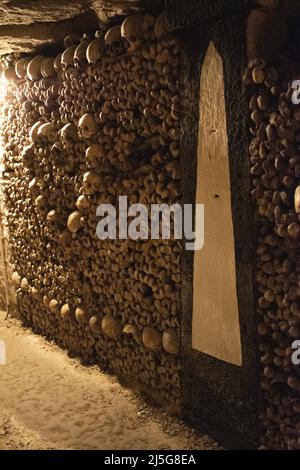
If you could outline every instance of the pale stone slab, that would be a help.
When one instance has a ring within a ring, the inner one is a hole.
[[[205,242],[203,250],[195,252],[194,267],[194,293],[193,306],[192,345],[194,349],[235,365],[242,365],[242,359],[239,317],[236,286],[236,274],[233,227],[232,217],[228,147],[223,67],[222,61],[212,41],[208,48],[202,70],[200,85],[200,112],[198,154],[197,187],[196,203],[205,205]]]

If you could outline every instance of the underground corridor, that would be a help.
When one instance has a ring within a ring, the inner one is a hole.
[[[220,455],[239,450],[300,450],[300,34],[300,6],[297,0],[99,0],[0,0],[0,451],[31,450],[163,451],[168,453],[210,451]]]

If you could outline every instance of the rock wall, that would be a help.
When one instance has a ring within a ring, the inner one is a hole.
[[[0,54],[15,52],[36,52],[50,47],[62,46],[64,35],[71,33],[76,33],[80,35],[85,31],[99,28],[99,23],[116,22],[116,18],[146,10],[156,14],[164,9],[164,0],[37,0],[29,0],[25,1],[15,0],[1,0],[0,5]]]
[[[5,199],[8,211],[11,251],[20,317],[24,324],[45,335],[89,363],[97,363],[132,382],[141,384],[169,407],[178,410],[180,405],[179,344],[181,273],[180,265],[181,243],[175,240],[99,240],[96,235],[97,222],[96,209],[101,202],[117,205],[119,195],[127,195],[129,204],[174,203],[180,199],[179,142],[179,46],[176,38],[166,33],[163,15],[156,19],[149,15],[131,18],[124,26],[124,42],[120,36],[120,24],[109,31],[105,37],[89,38],[85,35],[79,44],[73,44],[69,37],[65,42],[67,49],[56,58],[38,56],[33,58],[6,59],[5,77],[9,79],[3,121]]]

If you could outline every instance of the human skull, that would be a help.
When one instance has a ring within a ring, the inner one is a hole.
[[[18,286],[19,285],[20,285],[21,280],[20,276],[17,271],[14,271],[12,274],[11,279],[14,285]]]
[[[15,71],[18,78],[22,79],[26,78],[27,71],[27,67],[31,59],[32,58],[25,57],[18,60],[15,65]]]
[[[87,165],[91,168],[94,168],[100,165],[98,164],[103,160],[105,156],[105,152],[103,147],[101,145],[97,144],[93,144],[87,148],[85,156]]]
[[[161,348],[162,342],[162,334],[157,330],[153,328],[149,327],[145,327],[143,331],[142,340],[145,347],[153,351],[157,351]]]
[[[56,142],[57,138],[57,132],[55,128],[52,123],[48,122],[49,123],[45,123],[38,127],[37,136],[40,142],[45,144],[52,143]]]
[[[125,325],[123,329],[123,333],[128,335],[132,335],[132,336],[135,340],[137,344],[142,345],[142,335],[140,331],[137,327],[136,325],[128,324],[126,325]]]
[[[89,139],[95,135],[97,131],[97,129],[95,119],[93,114],[91,113],[87,113],[80,118],[78,124],[80,137],[84,139]]]
[[[27,67],[27,77],[32,81],[38,80],[42,77],[41,72],[41,67],[45,57],[41,55],[38,55],[31,59]]]
[[[75,67],[79,67],[84,64],[87,59],[86,54],[87,48],[89,44],[89,41],[85,40],[84,40],[76,47],[73,58],[73,62]]]
[[[154,39],[154,34],[153,27],[155,22],[155,18],[151,15],[138,14],[127,17],[124,21],[121,26],[121,35],[124,40],[128,45],[129,52],[131,52],[141,47],[142,43],[145,41]]]
[[[60,129],[59,134],[61,138],[64,142],[67,141],[77,141],[78,137],[78,134],[77,129],[75,125],[71,123],[68,123]]]
[[[39,211],[39,212],[44,213],[48,212],[49,204],[48,206],[48,201],[46,197],[42,195],[39,195],[35,200],[34,204],[35,206]]]
[[[23,277],[25,278],[22,278],[20,286],[22,289],[25,289],[29,287],[29,284],[27,278]]]
[[[104,39],[105,41],[105,45],[108,56],[112,57],[116,57],[122,54],[125,50],[125,46],[121,36],[121,27],[120,25],[112,27],[108,30],[106,34]]]
[[[73,61],[75,51],[77,47],[76,45],[73,45],[69,47],[62,53],[61,57],[61,61],[62,69],[65,70],[69,67],[73,67],[74,63],[74,59]]]
[[[105,44],[103,39],[97,38],[96,38],[89,44],[86,50],[86,57],[89,64],[95,64],[101,60],[106,54]]]
[[[27,146],[23,149],[22,156],[22,162],[25,167],[30,168],[34,166],[35,156],[34,149],[34,145],[32,144]]]
[[[54,68],[57,74],[58,73],[62,70],[62,53],[61,53],[57,55],[54,60]]]
[[[92,331],[96,333],[100,333],[102,332],[101,323],[101,317],[95,315],[91,317],[89,321],[89,326]]]
[[[52,299],[49,303],[49,308],[51,312],[51,313],[55,314],[59,314],[60,312],[60,307],[59,303],[56,299]]]
[[[120,335],[122,332],[122,325],[121,320],[114,317],[108,314],[103,317],[101,324],[101,327],[105,335],[112,339],[117,340],[117,339]]]
[[[67,223],[68,230],[72,233],[73,233],[77,232],[80,228],[81,226],[81,216],[80,212],[76,211],[74,211],[69,215]]]
[[[90,319],[90,316],[86,307],[82,305],[82,306],[77,307],[75,311],[75,316],[78,323],[84,324],[88,324]]]
[[[82,210],[86,209],[90,207],[90,203],[86,196],[82,195],[80,195],[77,200],[76,203],[76,207],[78,210]]]
[[[175,354],[173,355],[179,354],[180,350],[180,344],[178,334],[176,329],[174,328],[170,328],[166,330],[165,329],[162,339],[164,350],[170,354]]]
[[[96,173],[91,171],[84,173],[83,182],[83,190],[85,195],[91,195],[99,191],[99,185],[101,180],[100,176]]]
[[[38,131],[40,126],[44,124],[40,121],[37,121],[31,128],[29,132],[29,137],[33,145],[34,144],[38,144],[39,142]]]
[[[3,77],[4,77],[6,81],[12,82],[16,82],[18,79],[18,77],[16,73],[15,68],[14,66],[11,66],[7,68],[3,71]]]
[[[56,75],[56,71],[54,66],[55,58],[51,57],[47,57],[42,61],[41,68],[41,75],[45,78],[54,78]]]
[[[58,210],[53,209],[47,213],[46,219],[48,223],[50,230],[54,230],[57,228],[57,224],[59,223],[61,218],[60,217],[57,211]]]
[[[65,304],[61,307],[60,314],[60,315],[63,320],[70,319],[73,315],[73,310],[70,304]]]

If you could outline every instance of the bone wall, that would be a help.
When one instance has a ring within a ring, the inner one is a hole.
[[[257,257],[256,284],[257,292],[257,318],[261,367],[261,384],[264,400],[263,409],[260,417],[264,427],[262,449],[300,449],[299,433],[300,429],[300,379],[299,366],[292,363],[292,343],[300,338],[299,269],[299,243],[300,233],[299,198],[294,202],[294,196],[299,184],[300,173],[299,154],[299,138],[300,120],[299,107],[292,104],[292,82],[299,73],[293,67],[285,66],[273,68],[260,59],[253,59],[245,75],[245,82],[253,87],[250,109],[253,127],[251,128],[252,140],[250,145],[253,185],[252,197],[255,203],[258,238],[256,251]]]
[[[177,39],[165,31],[163,14],[157,21],[149,15],[128,20],[122,28],[124,42],[120,38],[120,25],[104,37],[98,31],[95,38],[85,35],[79,44],[66,37],[66,50],[56,58],[35,57],[16,60],[11,56],[5,60],[5,76],[9,81],[2,125],[2,135],[4,143],[4,187],[10,233],[11,261],[14,268],[13,279],[16,284],[19,314],[25,325],[55,341],[87,363],[97,363],[134,383],[140,384],[170,408],[178,410],[180,405],[179,329],[181,309],[180,297],[181,277],[180,260],[181,244],[175,240],[135,241],[131,240],[101,241],[96,237],[96,208],[101,203],[117,204],[119,195],[128,195],[128,204],[174,203],[180,200],[179,141],[179,47]]]

